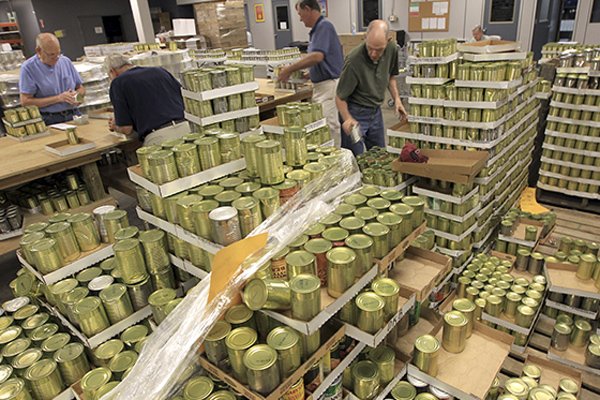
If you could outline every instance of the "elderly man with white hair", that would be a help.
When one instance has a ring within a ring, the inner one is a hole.
[[[485,34],[483,29],[481,25],[476,25],[472,30],[472,37],[469,41],[470,43],[474,42],[490,40],[491,38],[490,36],[486,35]]]
[[[36,38],[36,54],[24,62],[20,71],[19,89],[21,106],[38,106],[46,124],[49,125],[72,120],[74,115],[80,115],[77,106],[85,93],[81,78],[70,59],[62,55],[60,44],[56,36],[51,33],[41,33]]]
[[[165,69],[157,67],[138,67],[131,64],[128,58],[121,54],[114,54],[107,57],[105,61],[111,78],[110,99],[114,109],[114,118],[109,120],[109,130],[131,136],[135,131],[145,146],[160,144],[165,141],[182,137],[191,132],[188,122],[184,120],[184,107],[180,83]]]

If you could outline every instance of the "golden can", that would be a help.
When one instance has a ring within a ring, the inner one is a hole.
[[[248,349],[249,349],[256,344],[258,337],[256,332],[254,329],[247,327],[240,327],[232,330],[225,339],[226,343],[229,361],[235,377],[240,383],[248,384],[247,371],[244,361],[244,356]],[[275,360],[272,364],[276,366],[276,361],[277,357],[275,352]]]
[[[171,288],[176,289],[176,283],[174,274],[173,269],[170,265],[164,269],[153,273],[151,273],[151,277],[155,290],[167,288]]]
[[[225,163],[237,160],[237,159],[241,158],[241,152],[240,135],[237,133],[223,133],[216,135],[219,141],[219,145],[221,158],[221,162]]]
[[[301,274],[305,274],[316,275],[316,257],[312,254],[306,251],[302,250],[298,250],[289,253],[285,258],[286,262],[287,270],[287,274],[288,280],[292,280],[296,276]]]
[[[358,310],[357,323],[358,328],[368,333],[373,334],[377,332],[383,327],[385,322],[384,318],[385,312],[385,300],[373,292],[363,292],[356,297],[355,302]]]
[[[23,352],[29,348],[32,344],[31,339],[27,338],[18,338],[6,344],[5,345],[2,350],[2,358],[5,364],[11,364],[15,357]]]
[[[144,258],[139,239],[126,239],[115,244],[113,247],[118,272],[122,281],[127,284],[135,284],[145,279],[147,275]]]
[[[173,151],[179,177],[184,177],[196,174],[201,171],[200,162],[196,145],[192,143],[185,143],[183,144],[179,144],[173,147],[172,151]]]
[[[288,327],[277,327],[271,331],[267,337],[266,341],[268,345],[277,351],[280,376],[284,379],[288,377],[296,371],[301,365],[302,349],[299,335],[292,329]]]
[[[287,165],[299,167],[305,165],[307,161],[306,131],[300,127],[285,127],[283,138],[286,151],[286,163]]]
[[[79,381],[90,369],[90,365],[84,350],[84,346],[79,343],[71,343],[66,345],[55,353],[53,359],[57,364],[61,374],[66,384],[70,386]]]
[[[151,308],[154,319],[157,324],[160,324],[167,316],[166,307],[168,303],[176,298],[176,291],[171,288],[165,288],[154,291],[148,298],[148,302]]]
[[[74,313],[76,316],[82,331],[88,338],[90,338],[108,328],[110,324],[104,308],[100,299],[96,297],[86,297],[78,302],[75,306]]]
[[[167,221],[175,224],[179,224],[179,220],[177,210],[177,204],[180,199],[187,196],[189,193],[187,190],[182,192],[165,198],[163,200],[164,209]]]
[[[114,377],[121,380],[124,379],[123,376],[126,372],[128,370],[133,367],[138,358],[138,354],[134,351],[130,350],[126,350],[116,355],[109,363],[109,368]]]
[[[513,318],[517,317],[516,316],[518,306],[521,304],[522,296],[518,294],[513,292],[509,292],[506,296],[506,307],[504,313],[509,316]]]
[[[127,218],[127,212],[123,210],[114,210],[103,215],[102,221],[106,231],[107,243],[115,243],[115,233],[121,229],[129,226],[129,222]]]
[[[150,178],[151,181],[159,185],[172,181],[178,178],[178,172],[173,151],[167,150],[158,150],[151,153],[147,156],[149,166]]]
[[[364,360],[356,363],[352,368],[353,392],[359,399],[370,400],[376,396],[380,388],[380,374],[377,366],[373,361]]]
[[[270,140],[266,140],[256,144],[258,151],[258,170],[261,183],[268,185],[273,185],[281,183],[285,178],[283,170],[283,162],[281,150],[281,145],[278,141]]]
[[[251,134],[241,139],[242,152],[246,161],[246,169],[250,177],[259,177],[258,163],[259,165],[259,158],[258,149],[256,148],[256,144],[266,139],[264,135]]]
[[[587,345],[589,338],[591,334],[592,326],[588,321],[582,319],[575,321],[571,335],[570,340],[571,345],[575,347],[583,347]]]
[[[199,236],[205,238],[203,239],[211,240],[211,224],[209,216],[210,212],[215,209],[219,207],[219,203],[214,200],[204,200],[197,203],[192,206],[192,216],[194,228],[194,232]]]
[[[468,319],[461,311],[450,311],[444,315],[444,322],[442,338],[442,345],[447,352],[454,353],[460,353],[465,349],[467,336],[468,324]]]
[[[356,276],[358,278],[362,277],[374,264],[373,255],[373,239],[367,235],[361,234],[354,234],[345,239],[345,245],[354,251],[357,257],[355,262]]]
[[[329,295],[335,298],[339,297],[354,284],[356,273],[355,265],[356,259],[356,253],[352,249],[345,247],[336,247],[327,252],[326,257],[328,262],[327,279],[328,284],[327,289]]]
[[[219,143],[219,139],[216,137],[204,137],[197,140],[193,143],[198,147],[201,169],[206,170],[217,166],[222,163],[220,150]]]
[[[580,258],[576,275],[577,278],[583,280],[587,280],[591,279],[594,272],[597,260],[595,256],[591,254],[583,254]]]
[[[91,251],[97,248],[100,244],[100,234],[92,215],[88,213],[79,213],[71,216],[68,220],[74,232],[79,248],[83,251]]]
[[[152,153],[161,149],[160,146],[144,146],[136,150],[136,154],[139,162],[140,167],[144,176],[149,179],[151,178],[150,171],[150,165],[148,159],[148,155]]]
[[[139,240],[142,246],[144,254],[145,265],[148,271],[155,274],[164,269],[170,267],[170,261],[167,249],[166,236],[164,232],[158,229],[152,229],[140,233]]]
[[[368,358],[377,365],[379,373],[380,378],[380,382],[382,386],[386,386],[395,376],[395,360],[396,356],[394,350],[390,347],[383,345],[381,345],[369,351]]]
[[[46,233],[53,239],[56,241],[61,258],[67,263],[74,261],[81,255],[80,250],[73,229],[69,223],[65,222],[59,222],[51,225],[46,229]]]
[[[271,216],[280,206],[280,200],[279,191],[275,189],[266,187],[258,190],[253,193],[253,197],[259,201],[263,218],[267,218]]]
[[[245,286],[242,297],[244,302],[249,309],[254,311],[262,309],[279,310],[286,310],[291,308],[292,295],[289,282],[281,279],[253,279]]]
[[[125,285],[121,284],[114,284],[101,291],[99,295],[107,314],[111,324],[115,324],[133,314],[133,307]]]
[[[386,278],[375,279],[371,285],[373,292],[384,300],[385,304],[384,311],[384,320],[387,321],[391,320],[398,312],[399,299],[400,295],[399,293],[400,289],[398,285],[393,279]]]
[[[232,202],[232,205],[238,212],[240,227],[242,237],[248,236],[255,228],[259,226],[262,221],[261,211],[259,202],[254,197],[242,197]]]
[[[467,299],[458,299],[453,302],[452,306],[454,310],[461,312],[468,320],[466,338],[471,337],[475,321],[475,313],[476,307],[474,303]]]
[[[80,381],[80,385],[84,395],[84,399],[94,399],[97,392],[100,388],[106,384],[111,380],[112,376],[111,370],[105,367],[101,367],[92,370],[85,374]]]
[[[35,397],[40,400],[51,400],[60,394],[64,389],[64,384],[55,361],[50,359],[42,359],[30,366],[25,373],[24,377],[28,383]]]
[[[94,364],[103,367],[108,367],[109,362],[114,356],[123,351],[124,347],[124,343],[120,340],[116,339],[113,339],[101,344],[96,348],[91,353]]]
[[[153,293],[152,283],[149,276],[140,282],[133,284],[128,284],[127,287],[130,299],[132,303],[133,308],[137,311],[144,307],[148,304],[148,297]]]
[[[534,309],[528,306],[524,305],[519,305],[517,309],[515,320],[517,325],[525,328],[530,328],[534,320],[535,314]]]
[[[383,258],[389,253],[390,247],[389,248],[390,238],[389,240],[390,229],[386,226],[380,223],[374,222],[372,223],[368,223],[363,229],[363,233],[369,236],[373,239],[373,254],[375,258]]]
[[[500,297],[493,295],[491,295],[486,298],[487,304],[486,302],[485,312],[490,315],[494,317],[499,317],[503,311],[503,301]]]
[[[35,261],[34,256],[31,250],[33,244],[45,237],[45,234],[42,232],[33,232],[24,234],[20,241],[20,249],[27,262],[32,266],[35,266]]]
[[[244,353],[243,360],[244,367],[246,368],[249,387],[254,391],[263,395],[269,395],[274,389],[278,387],[281,381],[281,377],[277,363],[277,352],[272,348],[267,345],[261,344],[253,346]]]
[[[208,398],[215,388],[215,384],[211,378],[204,376],[194,376],[185,383],[182,394],[183,396],[182,400],[203,400]]]
[[[66,312],[64,315],[71,321],[77,325],[79,324],[75,315],[74,310],[75,306],[79,300],[81,300],[89,295],[89,290],[85,287],[76,287],[63,295],[60,300],[63,305]]]
[[[221,320],[216,322],[212,329],[208,333],[204,342],[207,359],[217,366],[222,367],[228,355],[225,341],[231,330],[231,325],[225,321]]]
[[[321,287],[319,278],[314,275],[306,274],[299,274],[290,280],[291,300],[291,305],[292,317],[299,320],[308,321],[312,320],[321,310],[321,294],[320,287]]]
[[[194,230],[193,214],[192,209],[193,206],[199,203],[203,200],[202,196],[192,194],[181,197],[177,200],[176,205],[177,216],[178,224],[182,227],[189,232],[193,232]]]

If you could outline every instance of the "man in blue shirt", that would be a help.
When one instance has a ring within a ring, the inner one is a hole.
[[[296,4],[296,8],[301,20],[307,28],[312,28],[309,34],[310,40],[308,48],[308,54],[299,61],[284,68],[280,72],[278,79],[282,81],[287,81],[292,73],[301,69],[310,68],[310,78],[313,84],[313,93],[312,102],[322,103],[324,114],[336,147],[340,147],[341,142],[340,135],[340,127],[335,100],[336,85],[344,64],[343,50],[336,31],[332,23],[321,15],[321,10],[318,0],[299,0]]]
[[[81,78],[69,58],[61,55],[60,43],[52,33],[40,33],[36,39],[36,54],[24,62],[21,67],[19,85],[21,106],[37,106],[40,110],[45,123],[49,125],[72,120],[74,115],[80,115],[76,106],[80,103],[77,98],[82,98],[85,93]]]
[[[184,106],[180,83],[168,72],[164,68],[150,67],[136,67],[129,62],[128,58],[120,54],[114,54],[107,57],[106,61],[111,79],[110,93],[110,99],[114,109],[114,117],[109,122],[109,130],[129,135],[137,132],[141,141],[147,146],[160,144],[165,141],[178,138],[190,133],[190,128],[188,122],[184,120]]]

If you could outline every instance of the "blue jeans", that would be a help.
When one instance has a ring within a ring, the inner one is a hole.
[[[73,120],[74,115],[82,115],[78,109],[73,109],[71,110],[66,110],[62,112],[58,112],[50,113],[42,112],[42,117],[46,125],[51,125],[59,123],[67,122]]]
[[[361,154],[365,151],[365,145],[367,150],[375,146],[385,147],[384,128],[381,107],[374,108],[362,106],[348,102],[348,108],[349,112],[354,119],[359,122],[362,138],[362,140],[356,143],[352,143],[352,138],[341,129],[341,140],[342,148],[350,149],[355,156]],[[341,124],[343,122],[340,117]]]

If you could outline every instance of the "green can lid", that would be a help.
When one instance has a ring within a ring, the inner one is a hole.
[[[94,400],[101,400],[103,396],[104,396],[110,392],[120,384],[120,382],[114,381],[110,382],[106,384],[97,389],[95,393]]]
[[[274,255],[272,259],[275,260],[277,260],[284,259],[289,252],[289,248],[288,247],[284,247],[284,248]]]
[[[41,350],[37,348],[29,348],[16,356],[13,360],[12,363],[13,368],[18,369],[25,369],[32,365],[43,357],[43,354]]]
[[[37,222],[39,223],[34,223],[29,225],[25,227],[24,232],[28,234],[31,233],[35,232],[39,232],[43,233],[45,230],[49,225],[48,223],[44,222]]]
[[[400,289],[398,284],[393,279],[387,278],[379,278],[374,281],[371,285],[373,292],[378,295],[384,297],[392,296],[398,294]]]
[[[390,231],[389,227],[377,222],[373,222],[375,223],[370,223],[366,225],[363,229],[363,233],[372,237],[379,237],[387,235]]]
[[[505,297],[506,295],[506,291],[503,289],[497,287],[492,290],[492,294],[500,298]]]
[[[157,229],[152,229],[146,231],[140,232],[139,236],[139,240],[142,244],[149,243],[160,242],[165,240],[166,236],[164,231]]]
[[[326,257],[328,261],[334,264],[348,264],[354,262],[356,258],[356,253],[352,249],[342,246],[341,247],[337,247],[330,250],[326,253]]]
[[[360,206],[366,203],[367,199],[367,197],[357,193],[355,193],[346,197],[344,200],[345,203],[348,204],[352,205],[356,207]]]
[[[588,346],[588,351],[592,354],[597,357],[600,357],[600,344],[594,343],[590,343]]]
[[[307,294],[312,293],[320,288],[320,279],[314,275],[308,274],[299,274],[293,278],[290,282],[290,289],[294,292]]]
[[[57,365],[55,361],[51,359],[41,359],[30,366],[25,372],[24,376],[27,381],[37,381],[48,377],[57,369]]]
[[[304,233],[309,236],[315,236],[319,235],[325,230],[325,226],[323,224],[319,223],[314,223],[316,224],[311,225]]]
[[[381,191],[378,186],[371,185],[367,185],[369,186],[365,186],[358,192],[362,195],[368,198],[376,197],[380,195]]]
[[[466,298],[461,298],[463,299],[457,299],[453,301],[452,306],[454,310],[466,313],[475,311],[476,307],[474,303],[470,300]]]
[[[21,237],[20,243],[19,241],[21,247],[23,247],[34,243],[39,240],[44,239],[45,235],[43,231],[33,231],[35,232],[27,233]]]
[[[380,223],[387,226],[398,226],[402,221],[402,217],[397,214],[390,212],[383,212],[378,215],[376,219],[378,223]]]
[[[535,311],[534,309],[526,305],[519,305],[517,308],[518,313],[523,314],[521,315],[529,316],[534,315]]]
[[[72,361],[76,359],[84,353],[84,347],[81,343],[73,342],[75,343],[70,343],[59,349],[54,355],[54,360],[58,363],[68,362]]]
[[[384,309],[385,303],[382,297],[381,297],[375,293],[371,292],[363,292],[357,296],[355,302],[357,307],[367,312],[373,312]]]
[[[44,324],[48,321],[49,317],[47,313],[42,312],[34,315],[26,319],[21,325],[22,328],[26,330],[31,330],[36,328]],[[3,343],[2,340],[3,333],[0,333],[0,344]]]
[[[538,252],[534,252],[532,253],[531,254],[531,258],[535,260],[540,261],[544,260],[544,255]]]
[[[247,210],[255,208],[259,206],[259,205],[255,198],[251,197],[239,197],[232,202],[232,206],[238,210]],[[224,200],[220,198],[221,202],[222,201]]]
[[[103,219],[106,220],[119,220],[125,218],[127,218],[127,212],[124,210],[113,210],[113,211],[103,214]]]
[[[88,296],[89,292],[88,288],[84,287],[77,287],[72,290],[63,296],[62,301],[64,304],[69,305],[74,305],[80,300]]]
[[[51,293],[56,296],[60,296],[69,292],[75,288],[80,284],[77,280],[73,278],[69,278],[58,282],[53,285],[49,287]]]
[[[29,338],[18,338],[6,344],[2,350],[2,357],[6,358],[10,358],[15,356],[21,353],[26,350],[30,347],[32,342]]]
[[[595,256],[592,254],[585,254],[580,257],[580,260],[585,262],[588,263],[595,263],[596,261],[596,256]]]
[[[22,307],[16,311],[13,315],[14,320],[18,321],[27,319],[38,312],[39,308],[37,305],[31,304],[29,304]],[[26,274],[28,275],[20,275],[23,277],[25,276],[30,277],[30,275]]]
[[[85,283],[86,284],[103,273],[102,269],[98,267],[91,267],[79,272],[76,276],[76,280],[81,283]]]
[[[66,222],[71,215],[70,213],[66,212],[61,212],[63,213],[58,213],[52,216],[48,219],[48,221],[50,224],[62,222]]]
[[[214,200],[218,201],[220,203],[231,203],[236,200],[240,198],[242,196],[241,193],[231,190],[226,190],[214,196]]]
[[[259,200],[267,200],[272,199],[279,198],[279,191],[275,189],[267,187],[265,187],[258,190],[253,193],[253,197],[254,197]]]
[[[109,369],[113,372],[123,372],[125,371],[134,365],[138,358],[137,352],[131,350],[127,350],[120,353],[113,357],[109,364]]]
[[[379,372],[377,364],[371,361],[364,360],[356,363],[352,369],[352,374],[354,379],[362,381],[367,380],[379,380]]]
[[[400,191],[392,189],[388,189],[381,192],[380,196],[385,199],[391,202],[396,202],[401,201],[404,196]]]
[[[355,234],[349,236],[345,241],[346,246],[352,249],[357,250],[362,250],[370,248],[373,244],[373,240],[370,236],[363,234]]]
[[[410,217],[414,212],[414,208],[406,204],[398,203],[399,204],[394,204],[389,207],[390,211],[403,217]]]
[[[348,237],[349,233],[347,230],[339,227],[332,227],[324,230],[322,234],[323,238],[332,242],[339,242],[343,241]]]
[[[356,207],[350,204],[344,203],[340,203],[336,208],[334,212],[339,215],[343,217],[347,216],[352,215],[356,209]]]
[[[128,328],[122,333],[120,337],[121,341],[129,345],[131,345],[138,342],[144,338],[148,336],[148,327],[144,325],[138,324]]]
[[[49,250],[53,248],[56,248],[56,242],[54,239],[50,238],[44,238],[37,241],[32,244],[31,249],[32,252],[45,251]]]
[[[529,250],[527,249],[522,248],[517,250],[518,255],[525,257],[529,257],[531,254]]]
[[[349,216],[342,219],[339,223],[340,227],[347,230],[354,230],[361,229],[365,226],[365,221],[358,217],[353,216]]]
[[[57,333],[51,336],[42,342],[40,347],[44,353],[53,353],[67,345],[71,341],[71,337],[68,333],[60,332],[62,333]]]
[[[256,343],[258,337],[257,333],[254,329],[247,327],[241,327],[232,330],[226,337],[226,345],[229,349],[241,351],[248,349]]]
[[[413,400],[417,394],[417,390],[413,385],[408,382],[398,382],[391,392],[392,397],[396,400]]]
[[[181,197],[183,198],[178,199],[176,203],[178,207],[189,208],[196,204],[197,204],[203,200],[203,198],[201,195],[191,194],[192,195],[188,195]],[[225,192],[221,192],[219,195],[223,193]],[[238,194],[239,196],[239,193],[235,193]]]
[[[117,301],[123,297],[127,292],[126,286],[122,284],[117,283],[109,286],[101,291],[99,295],[100,299],[105,303],[109,303]]]
[[[194,204],[191,209],[193,213],[208,213],[213,210],[219,207],[219,202],[214,200],[203,200],[199,202]]]
[[[240,304],[231,307],[225,314],[225,320],[233,325],[237,325],[245,323],[253,317],[253,311],[249,309],[246,305]]]
[[[76,303],[74,310],[75,314],[83,314],[88,313],[100,307],[102,303],[98,297],[86,297]]]
[[[0,317],[0,332],[5,329],[12,325],[14,321],[14,318],[10,316],[5,315]]]
[[[71,225],[67,222],[58,222],[52,224],[46,228],[46,233],[50,234],[51,235],[60,233],[71,228]]]
[[[246,284],[243,293],[243,300],[247,307],[251,310],[256,311],[262,309],[267,302],[268,298],[268,291],[267,287],[265,283],[262,279],[253,279]]]
[[[166,305],[170,301],[176,298],[177,294],[175,290],[171,288],[164,288],[154,291],[148,298],[148,302],[151,306],[158,307]]]
[[[312,239],[307,241],[304,245],[304,250],[310,253],[315,254],[322,254],[332,249],[332,243],[328,240],[320,238],[315,238],[317,239]]]
[[[288,350],[299,344],[299,335],[292,329],[288,327],[277,327],[272,330],[267,337],[266,341],[269,346],[278,351]]]
[[[275,140],[264,140],[255,144],[256,147],[260,149],[275,151],[281,148],[281,144],[279,141]]]
[[[94,355],[97,359],[104,360],[108,360],[112,358],[123,350],[125,346],[121,340],[116,339],[112,339],[100,345],[93,351]]]
[[[214,389],[214,385],[213,381],[209,378],[204,376],[198,376],[190,379],[185,385],[183,390],[183,394],[185,399],[194,400],[202,400],[206,398],[211,394]]]
[[[355,210],[354,216],[355,216],[362,219],[366,221],[369,221],[375,218],[376,218],[379,213],[376,209],[369,207],[360,207]]]
[[[293,266],[304,266],[316,263],[315,262],[315,258],[314,254],[308,252],[303,250],[297,250],[289,253],[285,258],[286,264]]]
[[[456,327],[459,327],[467,325],[469,321],[468,319],[462,312],[458,311],[449,311],[451,312],[447,312],[444,316],[444,320],[448,325]]]
[[[309,180],[310,178],[310,174],[308,171],[302,170],[293,170],[286,174],[286,178],[291,179],[298,182],[304,182]]]
[[[114,237],[116,241],[118,241],[131,238],[135,238],[137,237],[139,233],[139,229],[135,226],[130,226],[122,228],[115,232]]]
[[[5,382],[12,376],[13,370],[12,366],[6,364],[2,364],[1,366],[0,364],[0,384],[4,383]],[[0,393],[2,393],[1,390]]]
[[[300,248],[304,246],[307,243],[308,239],[308,235],[302,234],[294,240],[289,244],[289,247],[296,248]]]
[[[327,170],[327,166],[324,164],[320,164],[315,162],[311,162],[311,163],[306,164],[303,166],[303,170],[304,170],[311,173],[319,173],[324,172]]]
[[[256,182],[245,182],[236,186],[234,190],[245,195],[250,195],[257,190],[261,188],[260,184]]]
[[[38,342],[45,340],[51,336],[57,333],[59,329],[59,325],[52,323],[47,323],[33,330],[30,336],[33,341]]]
[[[368,354],[369,359],[377,364],[381,363],[385,363],[394,362],[396,356],[394,350],[390,347],[383,345],[377,347],[370,350]]]
[[[367,201],[367,206],[368,206],[375,209],[379,211],[383,210],[387,210],[391,205],[391,201],[378,197],[374,197],[376,198],[372,198]]]
[[[116,252],[123,252],[130,251],[134,249],[139,246],[140,243],[138,239],[132,238],[123,240],[116,242],[113,246],[113,251]]]
[[[231,331],[231,325],[227,322],[223,320],[218,320],[213,326],[207,335],[206,338],[207,341],[219,341],[224,339],[228,336]]]
[[[19,326],[11,326],[7,328],[0,332],[0,344],[4,345],[16,339],[20,336],[21,336],[23,330],[24,329]]]
[[[600,344],[600,335],[596,334],[592,334],[589,339],[590,341],[590,343]]]
[[[404,196],[402,200],[403,203],[408,205],[414,208],[415,207],[422,207],[425,205],[425,201],[419,197],[417,196]]]
[[[334,213],[330,213],[319,221],[322,224],[326,226],[330,226],[338,224],[341,220],[343,218],[339,215]]]
[[[113,270],[116,266],[115,258],[113,257],[111,257],[105,260],[100,263],[100,268],[104,271],[109,271]]]
[[[588,332],[592,330],[592,327],[590,323],[586,320],[582,319],[577,319],[574,324],[575,326],[578,330]]]
[[[217,185],[207,185],[202,188],[202,189],[198,191],[198,195],[202,196],[204,198],[209,197],[211,198],[224,191],[226,189],[221,186]]]
[[[505,388],[509,393],[519,397],[526,395],[529,390],[529,388],[525,382],[519,378],[509,378],[505,383]]]
[[[282,182],[282,183],[272,186],[276,189],[281,191],[282,190],[288,190],[297,187],[297,182],[293,180],[289,179],[287,179]]]
[[[81,388],[85,391],[94,391],[98,389],[109,382],[112,378],[112,374],[111,370],[105,367],[100,367],[87,372],[81,379]]]
[[[243,360],[245,367],[253,371],[262,371],[266,370],[274,365],[277,361],[277,353],[274,349],[267,345],[261,344],[252,346],[244,355]]]

